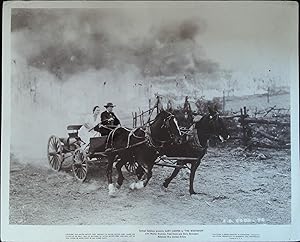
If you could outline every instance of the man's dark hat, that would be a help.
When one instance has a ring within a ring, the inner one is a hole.
[[[114,103],[106,103],[108,104],[104,105],[105,108],[110,107],[114,107],[116,106],[112,104]]]

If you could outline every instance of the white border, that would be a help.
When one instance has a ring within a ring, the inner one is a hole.
[[[6,226],[9,222],[9,202],[8,204],[9,196],[9,186],[10,154],[10,105],[11,107],[10,99],[11,101],[10,92],[10,78],[11,68],[10,61],[10,47],[11,49],[10,40],[10,23],[11,9],[6,2],[3,6],[3,16],[2,27],[3,31],[2,38],[2,105],[1,126],[1,239],[6,238],[2,235],[4,235],[6,230]]]
[[[31,2],[5,2],[3,6],[3,37],[2,48],[3,52],[2,61],[2,115],[1,130],[2,134],[1,139],[1,196],[2,200],[1,209],[1,240],[6,241],[65,241],[65,233],[72,233],[80,231],[80,233],[91,233],[104,231],[110,233],[122,232],[127,233],[131,232],[137,235],[132,241],[157,241],[156,237],[148,237],[139,232],[140,229],[201,229],[204,231],[198,235],[200,236],[188,237],[187,241],[228,241],[228,239],[211,237],[214,233],[259,234],[260,238],[244,238],[243,241],[293,241],[300,240],[300,231],[299,227],[300,223],[300,175],[299,152],[299,110],[298,103],[299,99],[298,58],[297,54],[292,55],[290,62],[292,79],[291,90],[291,115],[292,136],[291,157],[292,197],[291,202],[292,220],[291,225],[222,225],[205,226],[203,225],[195,226],[41,226],[9,225],[9,175],[10,145],[10,90],[10,75],[11,71],[10,44],[10,24],[11,8],[93,8],[97,7],[106,8],[122,8],[145,7],[150,8],[158,5],[161,7],[182,7],[200,4],[197,2],[103,2]],[[286,4],[297,9],[298,14],[298,7],[297,2],[269,2],[262,2],[268,4]],[[211,2],[201,2],[201,4],[211,4]],[[243,4],[238,1],[233,4]],[[298,42],[298,33],[295,36]],[[169,241],[167,238],[161,241]],[[231,5],[232,2],[225,2]]]

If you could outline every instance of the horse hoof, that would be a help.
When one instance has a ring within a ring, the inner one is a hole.
[[[109,192],[109,196],[111,197],[115,197],[116,195],[116,190],[113,184],[109,184],[108,188]]]
[[[135,187],[136,189],[140,189],[144,187],[144,185],[142,181],[138,181],[140,182],[135,183]]]
[[[133,184],[130,184],[129,188],[132,190],[136,189],[135,188],[135,183],[131,183]]]
[[[164,184],[162,187],[161,185],[161,190],[165,192],[169,191],[168,190],[166,186],[165,188]]]
[[[198,192],[192,191],[194,192],[190,193],[190,195],[207,195],[207,193],[202,192]]]
[[[109,197],[116,197],[116,192],[109,192]]]
[[[164,182],[163,185],[164,188],[167,188],[168,187],[168,183]]]

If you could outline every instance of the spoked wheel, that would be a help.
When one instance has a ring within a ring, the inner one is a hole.
[[[86,153],[83,149],[79,148],[80,149],[75,150],[73,158],[74,160],[72,167],[73,172],[76,179],[82,182],[83,182],[86,180],[88,169],[88,158]]]
[[[48,160],[50,165],[55,171],[59,171],[61,168],[63,160],[63,155],[62,150],[63,152],[63,147],[60,140],[57,136],[52,135],[49,139],[48,141],[47,152]]]
[[[125,167],[130,174],[136,174],[136,169],[138,168],[139,164],[135,161],[129,161],[131,162],[127,162],[125,165]]]

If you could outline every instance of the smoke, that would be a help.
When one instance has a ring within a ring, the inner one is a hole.
[[[138,26],[137,30],[144,28],[150,30],[143,35],[137,31],[130,31],[131,25],[137,25],[139,20],[128,17],[119,10],[87,9],[14,9],[12,15],[12,32],[22,32],[27,41],[26,50],[23,49],[24,45],[18,46],[27,58],[29,65],[40,69],[46,70],[55,75],[59,80],[66,81],[65,75],[73,75],[91,69],[100,70],[117,68],[121,71],[128,69],[128,65],[135,66],[140,70],[142,75],[146,77],[162,75],[166,76],[185,73],[214,73],[219,71],[219,65],[212,61],[204,59],[201,47],[195,40],[197,36],[205,32],[206,26],[204,20],[192,18],[162,23],[154,21],[151,25],[147,24],[143,26],[143,22]]]
[[[163,21],[127,10],[115,9],[12,9],[11,31],[12,49],[12,149],[20,154],[25,154],[31,157],[45,157],[45,149],[48,137],[53,134],[60,136],[66,136],[65,128],[69,124],[81,124],[96,104],[101,106],[107,102],[112,102],[116,104],[116,112],[124,125],[131,126],[131,112],[136,111],[139,107],[144,110],[148,108],[148,98],[152,98],[155,92],[170,93],[175,97],[181,91],[183,96],[188,95],[197,87],[205,85],[205,80],[210,79],[216,80],[222,71],[218,63],[206,58],[198,39],[206,30],[206,23],[200,18],[191,17],[169,18],[166,15]],[[25,143],[23,137],[27,137]]]

